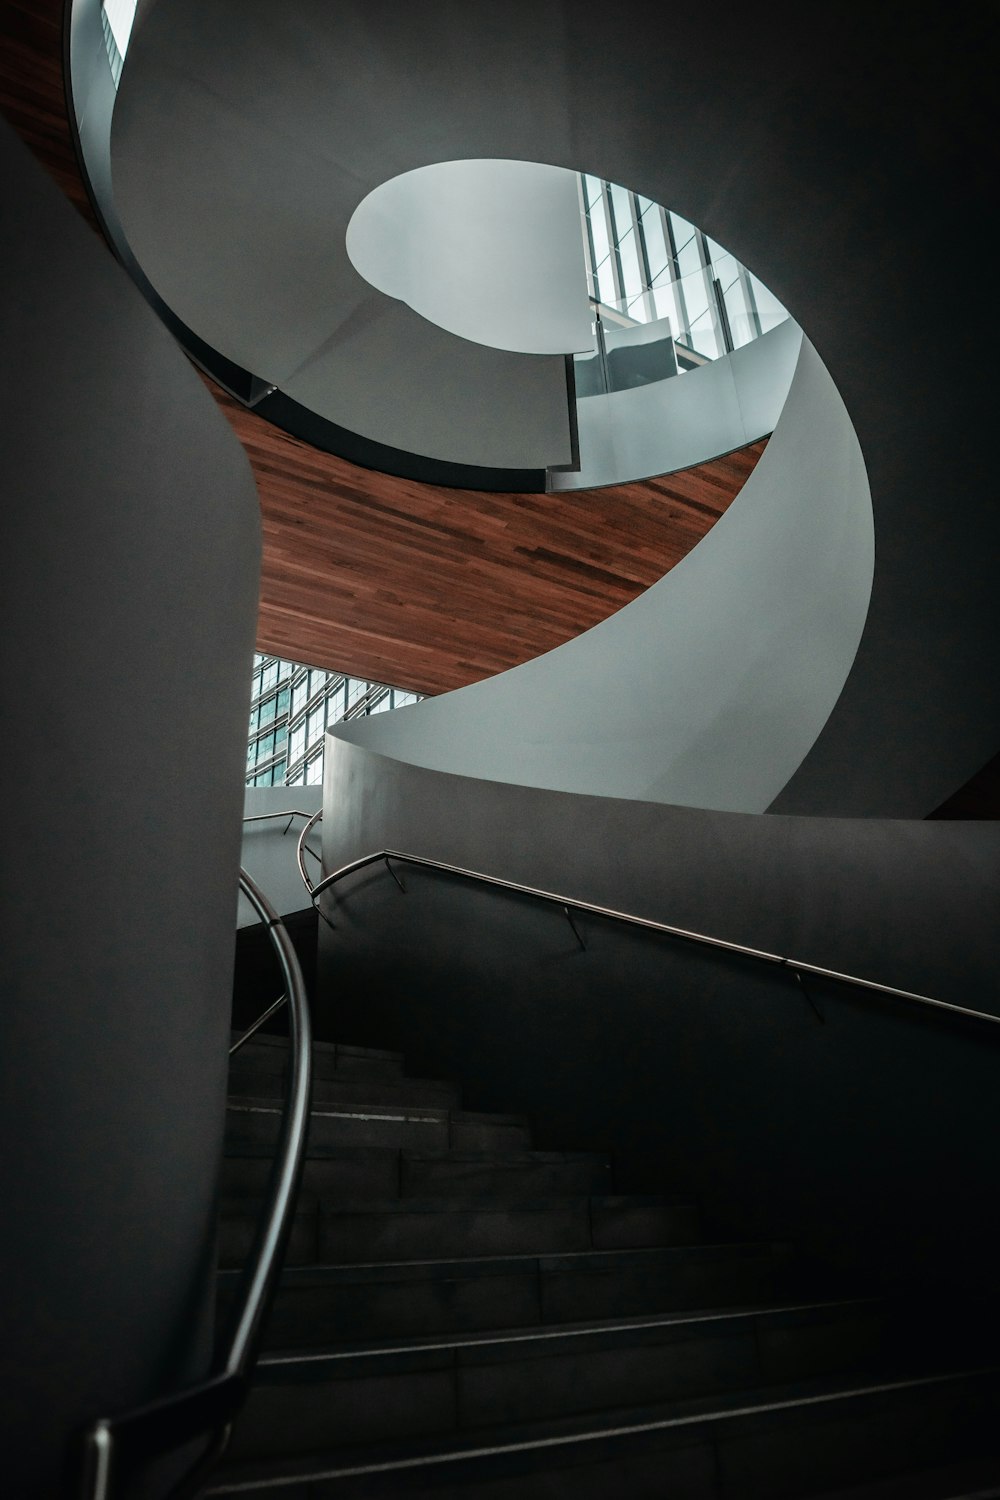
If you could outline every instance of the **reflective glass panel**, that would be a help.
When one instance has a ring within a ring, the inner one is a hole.
[[[624,296],[628,299],[633,299],[643,290],[644,282],[634,232],[630,229],[627,235],[620,241],[619,250]]]
[[[631,195],[627,190],[615,184],[609,184],[609,194],[612,205],[616,236],[619,241],[624,237],[632,226],[631,201]]]
[[[601,199],[601,180],[588,174],[584,174],[584,182],[585,200],[588,207]]]
[[[762,328],[766,331],[786,319],[788,315],[787,311],[774,295],[761,283],[757,277],[750,273],[749,278]]]
[[[593,243],[593,252],[595,267],[599,265],[609,255],[611,248],[611,240],[603,203],[599,201],[590,212],[589,219]]]
[[[336,689],[328,698],[328,713],[327,722],[332,723],[342,718],[346,709],[347,699],[347,679],[341,679]]]
[[[701,267],[701,259],[694,227],[679,216],[671,212],[670,217],[676,248],[676,257],[680,275],[684,278]]]
[[[642,227],[650,273],[653,284],[668,270],[670,253],[659,211],[643,216]]]
[[[615,306],[617,298],[612,258],[610,254],[596,271],[595,276],[598,300],[606,305]]]

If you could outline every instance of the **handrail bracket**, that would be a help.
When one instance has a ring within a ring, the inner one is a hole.
[[[563,906],[563,910],[567,920],[581,950],[586,952],[586,944],[581,935],[568,904]]]
[[[818,1002],[807,987],[799,968],[793,965],[789,965],[801,992],[813,1011],[818,1022],[825,1025],[826,1021],[825,1015]]]

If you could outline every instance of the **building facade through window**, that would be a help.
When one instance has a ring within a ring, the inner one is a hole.
[[[420,701],[419,694],[258,653],[254,656],[246,772],[247,786],[322,784],[326,727],[340,721],[387,711]]]

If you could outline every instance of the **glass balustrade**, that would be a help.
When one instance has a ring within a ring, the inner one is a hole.
[[[679,375],[734,352],[787,319],[787,312],[770,291],[729,252],[679,215],[617,185],[583,174],[580,179],[580,203],[593,321],[595,351],[574,356],[577,398],[622,391]]]

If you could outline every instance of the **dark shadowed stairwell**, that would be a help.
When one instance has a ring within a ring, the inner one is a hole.
[[[285,1269],[248,1405],[237,1424],[229,1453],[207,1494],[308,1498],[408,1495],[516,1497],[709,1497],[730,1500],[785,1496],[953,1497],[983,1490],[998,1475],[1000,1367],[977,1343],[978,1330],[966,1311],[952,1317],[837,1283],[785,1243],[715,1243],[694,1202],[668,1196],[616,1195],[612,1158],[599,1152],[533,1151],[529,1121],[520,1116],[464,1112],[456,1084],[406,1077],[400,1054],[318,1042],[308,1159]],[[222,1209],[220,1289],[223,1310],[248,1250],[271,1159],[286,1058],[284,1038],[258,1035],[233,1058]]]

